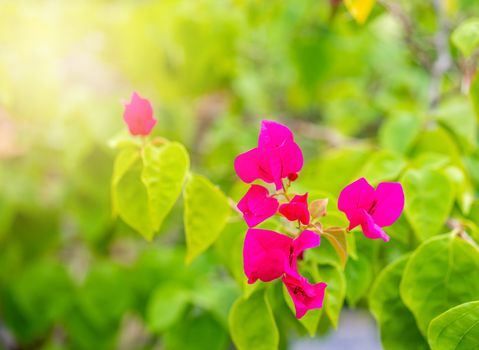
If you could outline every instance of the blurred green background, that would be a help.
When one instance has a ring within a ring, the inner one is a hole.
[[[296,0],[70,1],[4,1],[0,5],[0,349],[223,349],[231,346],[226,317],[232,302],[242,291],[235,275],[229,273],[229,255],[214,247],[187,267],[184,263],[184,238],[180,204],[172,211],[156,240],[149,242],[111,215],[110,180],[115,152],[112,143],[128,134],[122,120],[123,104],[135,90],[152,101],[158,121],[154,134],[184,143],[190,152],[193,170],[207,176],[235,200],[246,188],[238,183],[232,166],[235,155],[254,147],[261,118],[275,119],[290,126],[308,161],[297,185],[299,189],[337,195],[344,184],[361,175],[375,182],[398,179],[407,168],[443,169],[457,186],[455,207],[449,207],[452,216],[473,222],[479,215],[475,197],[479,176],[476,119],[468,91],[477,65],[477,52],[469,55],[450,40],[450,33],[465,19],[479,13],[479,3],[474,0],[410,1],[379,1],[363,26],[355,22],[341,1]],[[416,224],[412,214],[398,224],[387,252],[378,253],[378,261],[361,261],[361,273],[366,269],[367,280],[359,288],[348,282],[345,303],[363,305],[368,288],[383,265],[419,244],[409,224]],[[280,323],[282,347],[287,347],[289,334],[305,334],[291,327],[292,316]],[[354,273],[345,278],[354,281]]]

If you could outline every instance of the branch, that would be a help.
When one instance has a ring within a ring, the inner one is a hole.
[[[440,85],[442,78],[445,73],[452,65],[452,61],[449,50],[449,45],[448,41],[449,35],[449,27],[444,12],[443,2],[439,0],[432,0],[433,2],[434,10],[436,14],[437,30],[434,40],[437,54],[437,58],[432,66],[430,87],[429,94],[430,108],[435,108],[440,100]]]
[[[295,119],[289,119],[288,123],[291,127],[304,137],[310,139],[324,142],[330,146],[334,148],[351,145],[355,145],[364,144],[364,141],[348,137],[340,133],[332,128],[321,126],[317,124],[301,120]]]
[[[430,71],[432,68],[433,63],[428,53],[423,44],[416,42],[415,38],[415,34],[413,24],[410,17],[404,12],[399,3],[389,2],[382,0],[378,3],[383,6],[393,17],[397,18],[403,29],[404,35],[404,40],[406,44],[417,59],[420,65],[427,70]]]

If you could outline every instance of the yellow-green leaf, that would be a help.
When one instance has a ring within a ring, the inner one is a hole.
[[[148,194],[149,210],[152,225],[154,230],[158,231],[165,217],[169,213],[180,194],[189,168],[189,159],[188,154],[183,145],[175,142],[171,142],[159,147],[149,144],[144,147],[142,152],[143,168],[141,179],[145,186]]]
[[[230,215],[230,208],[227,198],[221,190],[204,177],[199,175],[192,175],[188,180],[185,187],[184,194],[185,205],[184,216],[186,239],[187,248],[186,261],[188,264],[197,256],[206,250],[210,245],[214,243],[223,229]]]
[[[272,312],[271,308],[265,296],[264,291],[257,291],[247,299],[239,297],[233,305],[230,312],[229,319],[229,326],[232,339],[237,349],[242,350],[248,350],[252,349],[259,350],[274,350],[278,348],[279,342],[279,337],[278,330]]]

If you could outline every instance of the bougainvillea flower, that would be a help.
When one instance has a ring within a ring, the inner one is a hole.
[[[396,182],[384,182],[379,184],[375,190],[363,177],[347,186],[343,189],[339,197],[338,204],[338,209],[345,213],[350,223],[349,231],[361,224],[364,235],[369,238],[374,239],[380,238],[387,242],[390,237],[381,229],[391,225],[398,219],[402,212],[404,205],[404,194],[401,184]]]
[[[308,225],[310,222],[310,215],[308,207],[308,202],[307,198],[309,193],[305,193],[304,195],[295,195],[293,199],[288,203],[282,204],[279,209],[279,212],[289,220],[294,221],[298,220],[304,225]]]
[[[282,280],[286,287],[294,303],[296,314],[296,318],[301,318],[309,310],[322,307],[327,284],[323,282],[316,284],[310,284],[306,278],[301,276],[293,271],[292,273],[287,273],[283,276]]]
[[[295,174],[300,171],[303,165],[303,155],[298,145],[294,141],[293,133],[285,126],[276,122],[264,120],[262,123],[258,143],[258,147],[239,155],[235,160],[234,165],[237,173],[241,180],[247,183],[260,179],[268,183],[274,183],[277,189],[282,188],[282,179],[287,177],[291,174]]]
[[[297,258],[302,259],[303,253],[306,249],[314,248],[320,245],[320,236],[314,232],[308,230],[304,230],[298,237],[293,240],[292,245],[292,249],[290,249],[290,257],[289,265],[293,271],[297,270],[296,266]]]
[[[124,120],[128,127],[131,134],[136,136],[137,135],[145,136],[149,135],[151,131],[157,122],[157,120],[153,116],[153,109],[151,104],[148,100],[141,97],[135,92],[132,95],[130,103],[125,104],[124,112],[123,116]]]
[[[265,187],[258,185],[252,185],[248,191],[238,203],[237,207],[243,214],[245,220],[249,227],[253,227],[264,221],[275,214],[278,209],[279,203],[277,199],[269,196],[269,192]]]
[[[316,233],[305,230],[295,240],[289,237],[273,231],[260,229],[248,229],[245,239],[243,252],[244,264],[244,270],[250,284],[258,280],[268,282],[278,278],[288,269],[296,270],[296,260],[301,257],[305,249],[316,247],[320,244],[320,237]]]

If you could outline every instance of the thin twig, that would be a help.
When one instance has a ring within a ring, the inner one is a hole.
[[[452,65],[452,61],[449,49],[449,44],[448,40],[449,36],[449,26],[445,15],[443,2],[439,0],[432,0],[434,9],[436,15],[437,29],[434,41],[437,54],[437,57],[432,67],[431,74],[431,80],[429,94],[430,108],[432,109],[436,107],[440,99],[440,84],[443,76]]]
[[[394,17],[398,20],[403,29],[404,36],[404,40],[406,44],[417,59],[419,64],[424,68],[429,71],[431,70],[433,64],[429,54],[422,43],[418,43],[415,38],[415,33],[413,24],[411,20],[411,17],[406,14],[399,3],[396,3],[382,0],[378,2]]]

